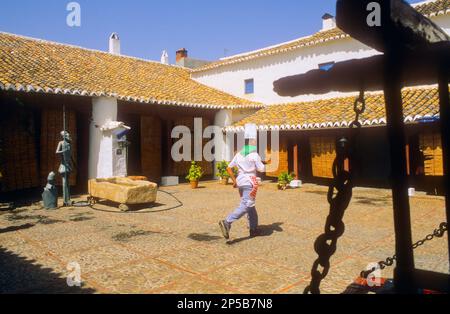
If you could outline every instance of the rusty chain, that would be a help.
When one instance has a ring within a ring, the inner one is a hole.
[[[439,228],[435,229],[433,233],[428,235],[423,239],[413,244],[412,248],[413,250],[423,245],[427,242],[431,241],[435,238],[442,238],[448,230],[448,225],[444,222],[440,224]],[[397,257],[398,256],[394,255],[392,257],[388,257],[386,260],[378,262],[378,268],[374,266],[371,270],[362,271],[360,275],[361,278],[367,279],[371,274],[379,269],[382,270],[393,265],[397,258]]]
[[[349,126],[351,132],[350,137],[350,141],[345,138],[340,139],[336,148],[336,158],[333,164],[333,180],[330,185],[327,197],[330,207],[330,212],[327,218],[324,233],[318,237],[313,247],[318,255],[318,259],[314,262],[311,273],[311,283],[304,289],[304,294],[320,294],[320,285],[322,281],[328,274],[330,267],[330,259],[337,250],[337,241],[345,233],[345,226],[343,219],[346,210],[352,198],[353,188],[353,176],[350,170],[345,169],[345,161],[348,160],[351,166],[353,152],[351,148],[362,126],[359,120],[360,116],[365,112],[366,107],[363,88],[361,88],[360,96],[355,100],[354,107],[355,119]]]

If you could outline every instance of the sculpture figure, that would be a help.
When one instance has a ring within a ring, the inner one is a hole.
[[[63,140],[59,142],[57,147],[56,154],[61,155],[61,163],[58,171],[62,178],[62,186],[63,190],[64,206],[71,206],[72,202],[70,199],[70,190],[69,177],[72,170],[71,140],[70,135],[67,131],[62,131],[61,134]]]
[[[53,171],[48,176],[47,180],[47,184],[44,189],[44,191],[42,195],[42,197],[44,208],[49,209],[53,209],[57,208],[58,192],[57,193],[56,183],[55,179],[56,175]]]

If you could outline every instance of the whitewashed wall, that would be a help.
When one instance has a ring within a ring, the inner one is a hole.
[[[313,69],[317,69],[319,64],[330,62],[338,62],[353,59],[365,58],[380,53],[367,46],[351,38],[346,38],[324,43],[309,47],[301,48],[292,51],[271,56],[258,58],[201,72],[193,73],[192,77],[201,83],[218,89],[236,96],[268,104],[277,104],[289,102],[306,101],[342,96],[347,94],[334,92],[323,95],[304,95],[292,98],[290,97],[280,97],[273,90],[273,82],[280,78],[292,75],[305,73]],[[450,15],[434,17],[432,20],[444,29],[450,34]],[[244,81],[248,79],[254,79],[254,84],[255,92],[251,95],[246,95],[244,91]]]

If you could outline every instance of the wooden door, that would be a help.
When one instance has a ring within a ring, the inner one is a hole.
[[[160,182],[162,174],[162,151],[161,153],[162,146],[161,139],[162,131],[161,127],[162,127],[160,118],[155,116],[141,116],[141,162],[142,174],[148,178],[151,182]]]

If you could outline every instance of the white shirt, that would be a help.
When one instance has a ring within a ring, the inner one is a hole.
[[[252,176],[256,177],[256,172],[265,172],[265,167],[260,157],[257,152],[253,152],[246,156],[243,156],[240,152],[236,155],[229,165],[230,169],[231,168],[237,167],[239,171],[237,179],[237,183],[238,187],[249,186],[253,186],[251,178]]]

